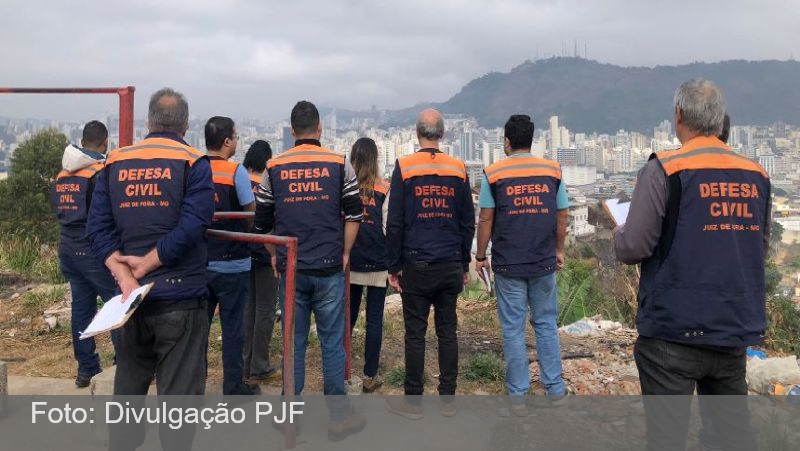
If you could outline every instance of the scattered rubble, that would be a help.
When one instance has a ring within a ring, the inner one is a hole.
[[[591,317],[587,317],[568,325],[560,327],[558,331],[574,336],[581,337],[602,335],[610,331],[618,330],[623,328],[622,324],[618,322],[603,320],[601,315]]]

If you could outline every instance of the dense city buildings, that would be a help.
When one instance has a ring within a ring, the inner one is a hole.
[[[535,155],[555,160],[562,164],[564,178],[575,206],[571,212],[573,236],[584,237],[593,235],[595,229],[588,224],[585,209],[601,199],[631,194],[635,185],[636,174],[652,153],[680,147],[671,121],[666,119],[654,126],[651,134],[621,129],[614,134],[569,130],[567,121],[555,116],[539,121],[531,150]],[[788,243],[800,237],[800,127],[778,123],[766,126],[733,125],[729,142],[736,152],[759,162],[770,174],[776,196],[773,214],[786,231],[784,238]],[[324,116],[322,144],[345,154],[359,137],[366,136],[376,141],[379,151],[379,164],[386,178],[391,174],[396,159],[414,152],[419,148],[413,123],[400,127],[377,127],[373,119],[352,119],[347,125],[337,120],[336,109]],[[484,128],[473,118],[463,115],[445,115],[446,135],[442,142],[442,150],[465,161],[471,182],[477,187],[483,168],[503,157],[503,128]],[[82,122],[68,123],[41,120],[0,118],[0,177],[4,177],[15,148],[38,131],[51,127],[60,130],[74,143],[79,142]],[[248,146],[257,139],[268,140],[277,154],[294,145],[288,122],[271,123],[254,119],[237,120],[240,147],[233,160],[241,161]],[[200,149],[205,149],[202,127],[204,119],[192,120],[185,138],[189,144]],[[115,116],[104,119],[109,128],[112,148],[116,145],[118,120]],[[144,121],[135,122],[135,140],[142,139],[146,133]]]

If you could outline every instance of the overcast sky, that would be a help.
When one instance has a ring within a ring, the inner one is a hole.
[[[354,109],[407,107],[423,101],[446,101],[469,81],[491,71],[507,71],[530,58],[561,55],[563,44],[572,55],[575,39],[582,54],[586,43],[590,59],[627,66],[650,66],[733,59],[786,59],[800,56],[800,6],[798,0],[669,0],[578,0],[574,1],[536,0],[315,0],[212,0],[63,1],[3,0],[0,18],[0,85],[21,87],[136,86],[136,118],[144,117],[148,96],[159,87],[170,86],[187,94],[192,116],[204,118],[214,114],[275,120],[286,118],[295,101],[306,98],[320,105]],[[81,121],[117,111],[115,96],[58,96],[0,95],[0,116],[50,118]]]

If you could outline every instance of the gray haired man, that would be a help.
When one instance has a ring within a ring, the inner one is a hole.
[[[95,186],[87,226],[87,233],[94,256],[108,266],[125,298],[140,285],[154,283],[146,299],[120,330],[114,395],[145,395],[155,376],[159,395],[203,395],[205,390],[206,360],[206,341],[209,329],[206,307],[208,292],[206,280],[207,248],[205,234],[214,214],[214,186],[208,156],[185,143],[183,137],[188,127],[188,104],[180,93],[164,88],[151,97],[147,122],[149,133],[141,142],[111,152]],[[145,437],[145,424],[111,425],[109,446],[110,450],[133,450],[141,445]],[[175,432],[162,423],[160,437],[163,450],[191,449],[195,425],[186,425]],[[143,396],[131,400],[132,404],[141,404]],[[185,402],[186,398],[174,397],[175,402]]]
[[[677,150],[654,154],[639,174],[626,224],[614,231],[617,258],[627,264],[641,264],[641,277],[638,295],[637,327],[639,334],[634,354],[644,395],[691,395],[696,391],[711,395],[747,395],[745,350],[747,346],[761,343],[766,329],[764,280],[764,257],[767,247],[770,216],[770,183],[766,172],[760,165],[734,152],[718,138],[722,130],[726,107],[722,91],[711,81],[697,79],[683,83],[675,93],[675,119],[676,133],[683,146]],[[684,449],[691,400],[689,396],[646,396],[648,449]],[[749,421],[746,396],[709,397],[707,403],[722,449],[757,449]]]
[[[470,186],[464,163],[440,151],[439,143],[444,134],[443,118],[437,110],[429,109],[421,113],[417,121],[417,134],[421,150],[398,160],[392,177],[387,226],[387,247],[389,263],[389,284],[402,295],[405,330],[405,398],[387,399],[387,408],[392,412],[410,419],[422,419],[421,398],[423,393],[424,373],[425,339],[430,309],[434,309],[440,372],[438,389],[443,401],[439,412],[444,416],[454,416],[457,407],[453,400],[458,372],[458,354],[456,300],[468,278],[471,245],[475,230],[475,219]]]

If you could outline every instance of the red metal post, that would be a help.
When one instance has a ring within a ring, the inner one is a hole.
[[[283,391],[289,403],[294,400],[295,391],[294,368],[294,356],[295,352],[294,333],[295,325],[294,314],[296,283],[297,241],[295,237],[287,245],[287,264],[285,274],[286,279],[284,291],[285,297],[282,315],[284,319],[282,328],[284,353],[283,358]],[[285,445],[287,450],[295,449],[295,429],[293,424],[285,421],[284,425]]]
[[[133,128],[134,108],[134,92],[135,88],[132,86],[128,86],[124,88],[120,88],[118,92],[119,96],[119,147],[123,147],[132,145],[134,132]]]
[[[350,307],[351,303],[350,292],[350,270],[349,263],[345,270],[344,292],[345,328],[344,344],[345,350],[345,373],[344,375],[345,381],[350,381],[352,370],[352,361],[351,363],[352,350],[351,312]]]
[[[134,92],[135,88],[131,86],[117,88],[112,87],[106,88],[16,88],[0,87],[0,94],[8,93],[27,94],[118,94],[120,103],[119,110],[119,146],[125,146],[133,144],[133,120]]]

